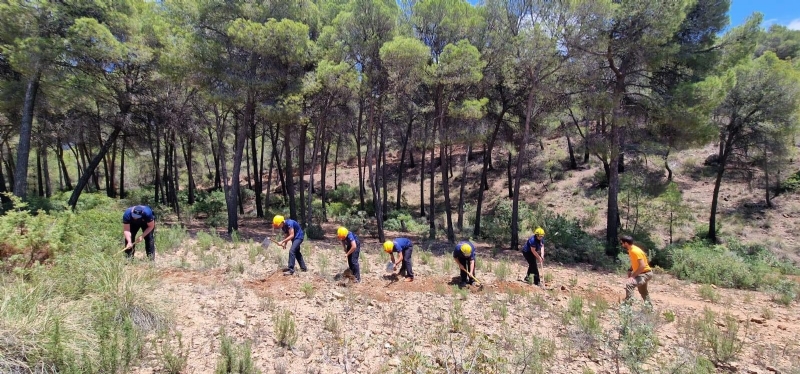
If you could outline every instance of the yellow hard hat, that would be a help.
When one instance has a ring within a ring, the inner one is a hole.
[[[337,237],[341,240],[343,240],[349,233],[349,231],[344,227],[339,227],[337,230]]]
[[[383,243],[383,245],[384,251],[387,253],[391,253],[394,247],[394,242],[392,241],[388,241],[388,240]]]
[[[460,248],[461,252],[466,256],[470,256],[472,252],[472,246],[471,246],[468,244],[465,243],[460,246]]]
[[[282,215],[275,215],[272,222],[274,227],[275,225],[276,227],[284,223],[285,219]]]
[[[537,227],[534,232],[534,235],[540,236],[544,236],[545,235],[545,231],[541,227]]]

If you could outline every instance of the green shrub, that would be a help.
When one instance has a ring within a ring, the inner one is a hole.
[[[772,300],[785,306],[789,306],[794,301],[800,299],[800,287],[798,283],[790,279],[781,279],[776,285],[772,286]]]
[[[197,215],[202,214],[209,218],[215,217],[221,215],[225,211],[226,205],[225,195],[223,191],[217,190],[211,192],[199,191],[195,202],[192,208],[193,214]]]
[[[317,224],[310,224],[305,230],[305,232],[309,239],[316,240],[321,240],[325,238],[325,233],[321,225]]]
[[[781,182],[779,190],[782,192],[795,192],[800,191],[800,170],[790,176],[785,180]]]
[[[333,190],[327,193],[328,198],[333,202],[341,203],[349,207],[354,205],[359,198],[358,187],[353,187],[347,184],[341,183]]]
[[[237,344],[223,331],[221,335],[220,353],[214,373],[219,374],[235,373],[238,374],[250,374],[261,373],[255,367],[252,357],[252,351],[249,341],[242,344]]]
[[[295,344],[298,337],[298,333],[296,329],[296,322],[291,312],[285,309],[283,312],[275,314],[273,319],[275,334],[275,338],[280,345],[286,347],[293,347]]]
[[[716,322],[717,315],[709,309],[705,309],[702,317],[690,318],[681,326],[682,332],[695,349],[705,355],[716,365],[725,365],[736,359],[743,349],[745,339],[739,338],[741,326],[737,318],[729,314],[723,315],[724,323],[720,324]],[[745,324],[744,336],[749,325]]]
[[[759,287],[768,288],[774,286],[782,278],[782,274],[795,271],[794,267],[786,264],[777,265],[774,257],[758,247],[743,246],[735,242],[730,242],[727,246],[710,244],[704,241],[698,240],[671,247],[673,265],[669,271],[681,279],[686,279],[701,283],[708,283],[731,288],[752,289]]]
[[[331,202],[326,205],[326,208],[328,217],[337,217],[349,215],[352,213],[351,207],[341,202]]]

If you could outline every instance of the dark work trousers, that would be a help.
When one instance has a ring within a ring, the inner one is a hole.
[[[469,277],[468,273],[463,270],[459,269],[460,271],[460,279],[461,283],[473,284],[474,280],[473,279]],[[456,257],[457,261],[463,265],[465,269],[469,270],[469,267],[471,259],[469,258]],[[473,270],[473,278],[475,275],[476,270]]]
[[[302,271],[308,271],[302,254],[300,251],[300,246],[304,239],[293,239],[291,247],[289,252],[288,265],[288,270],[293,273],[295,266],[295,261],[298,262]]]
[[[153,262],[155,255],[155,241],[154,237],[155,231],[155,227],[148,235],[144,237],[146,256]],[[141,230],[143,233],[147,227],[147,223],[138,224],[136,223],[131,223],[130,226],[131,236],[131,240],[134,241],[138,232]],[[135,251],[135,244],[132,248],[125,251],[126,258],[133,258]],[[123,243],[127,244],[124,238],[123,239]]]
[[[539,286],[540,282],[540,277],[538,267],[538,262],[536,256],[530,251],[526,252],[522,252],[525,258],[528,263],[528,268],[525,280],[528,281],[530,275],[533,274],[534,278],[534,284]]]
[[[360,267],[359,263],[360,249],[358,246],[354,252],[347,256],[348,264],[349,268],[356,280],[360,282],[361,278],[360,277]]]
[[[406,248],[402,252],[403,258],[401,267],[398,273],[402,275],[405,273],[405,277],[414,278],[412,266],[412,261],[411,257],[413,253],[413,247]]]

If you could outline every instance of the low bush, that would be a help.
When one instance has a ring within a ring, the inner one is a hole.
[[[783,278],[781,274],[797,272],[795,267],[785,264],[777,264],[773,257],[759,247],[745,246],[735,242],[731,242],[727,245],[715,245],[701,240],[698,240],[671,247],[669,251],[672,255],[672,265],[670,272],[682,279],[686,279],[701,283],[713,284],[729,288],[754,289],[762,287],[768,289],[774,286]]]
[[[235,373],[238,374],[253,374],[261,372],[255,366],[252,356],[251,344],[247,342],[241,344],[237,344],[223,331],[221,334],[220,355],[214,373],[219,374]]]
[[[340,202],[331,202],[326,205],[327,217],[337,217],[349,215],[353,212],[350,206]]]
[[[293,347],[297,341],[298,335],[295,319],[290,311],[286,310],[275,314],[273,319],[275,336],[276,341],[282,346],[287,347]]]
[[[226,203],[224,192],[219,190],[216,190],[211,192],[199,191],[195,202],[192,208],[192,213],[196,215],[202,214],[209,218],[216,217],[224,214]]]
[[[309,239],[316,240],[321,240],[325,238],[325,233],[321,225],[317,224],[310,224],[305,230],[305,232]]]
[[[800,191],[800,170],[790,176],[785,180],[780,183],[779,192],[795,192]]]
[[[355,203],[359,198],[359,192],[357,187],[353,187],[347,184],[341,183],[333,190],[327,192],[327,195],[331,202],[336,202],[341,203],[349,207],[355,204]]]

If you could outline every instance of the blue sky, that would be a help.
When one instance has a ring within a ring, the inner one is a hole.
[[[730,16],[730,25],[733,26],[741,25],[751,13],[758,11],[764,14],[764,20],[762,26],[766,28],[773,24],[779,24],[787,26],[792,29],[800,30],[800,0],[732,0],[729,14]]]

